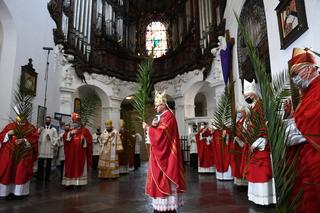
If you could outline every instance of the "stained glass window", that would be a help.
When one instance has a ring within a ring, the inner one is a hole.
[[[154,58],[156,58],[160,57],[166,53],[168,48],[167,43],[167,35],[166,28],[163,23],[159,22],[152,22],[147,26],[146,33],[146,46],[147,54],[150,55],[153,49]]]

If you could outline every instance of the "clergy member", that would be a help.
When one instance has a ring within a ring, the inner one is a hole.
[[[296,173],[297,177],[296,182],[293,187],[293,191],[292,200],[302,190],[302,195],[297,204],[297,212],[306,213],[314,213],[319,212],[320,206],[320,154],[319,150],[320,140],[320,81],[319,70],[314,53],[308,49],[293,48],[292,58],[289,62],[291,67],[290,71],[290,75],[293,82],[299,89],[302,96],[299,104],[295,111],[287,129],[289,133],[289,137],[290,152],[299,153]]]
[[[63,185],[68,186],[72,185],[75,186],[79,186],[86,185],[88,180],[87,181],[87,176],[88,170],[91,166],[92,156],[92,137],[88,129],[81,125],[81,120],[80,115],[76,113],[72,113],[72,117],[73,127],[67,134],[67,135],[64,147],[65,149],[65,165],[64,174],[62,182]]]
[[[29,195],[30,182],[32,178],[33,174],[33,167],[34,163],[37,159],[38,141],[39,136],[36,128],[26,120],[21,120],[19,116],[17,116],[16,121],[5,126],[5,128],[1,131],[0,136],[0,197],[5,197],[11,194],[16,197],[23,197]]]
[[[119,133],[118,132],[115,128],[113,128],[111,120],[106,120],[105,123],[105,129],[101,135],[101,139],[102,147],[99,159],[98,167],[99,171],[98,176],[100,178],[115,178],[119,177],[119,170],[118,153],[122,151],[123,151],[123,149]]]
[[[151,127],[144,122],[143,123],[143,127],[147,132],[150,145],[148,170],[146,182],[146,194],[152,198],[152,203],[154,212],[175,212],[179,207],[183,205],[183,200],[182,193],[186,192],[186,188],[181,148],[179,134],[176,120],[174,115],[167,105],[167,101],[165,92],[159,93],[156,91],[154,104],[157,116],[153,119]]]
[[[212,141],[212,133],[206,122],[202,122],[199,131],[195,136],[197,145],[199,163],[198,172],[201,173],[213,173],[215,172],[214,161],[214,147]]]

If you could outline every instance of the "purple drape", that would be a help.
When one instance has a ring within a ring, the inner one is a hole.
[[[223,75],[225,85],[227,85],[230,72],[231,63],[232,59],[232,50],[233,44],[228,42],[227,47],[224,51],[223,49],[220,51],[221,63]]]

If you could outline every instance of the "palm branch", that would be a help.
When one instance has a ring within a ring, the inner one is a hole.
[[[17,145],[16,140],[22,139],[27,137],[34,129],[32,125],[26,125],[33,112],[32,102],[34,98],[34,96],[30,94],[30,88],[22,87],[20,86],[20,82],[24,82],[22,78],[21,81],[18,81],[17,87],[14,91],[14,99],[12,108],[16,114],[16,118],[12,118],[11,120],[14,124],[14,135],[11,140],[13,141],[10,144],[10,148],[12,152],[12,158],[15,166],[23,159],[31,157],[30,153],[32,153],[32,146],[27,146],[25,142],[18,144]]]
[[[295,172],[297,164],[297,153],[296,153],[288,157],[287,140],[285,133],[286,125],[282,118],[282,103],[286,96],[290,95],[290,88],[288,87],[289,81],[287,71],[284,71],[273,78],[273,82],[270,84],[270,79],[266,72],[266,66],[260,58],[244,26],[241,24],[237,15],[235,15],[237,19],[240,31],[246,45],[258,82],[259,82],[264,116],[264,120],[267,121],[267,126],[268,140],[270,147],[272,158],[273,174],[275,181],[276,195],[277,197],[276,212],[290,212],[294,211],[298,200],[301,196],[301,190],[292,201],[291,199],[292,189],[295,183],[297,177]]]
[[[81,102],[80,108],[81,124],[81,125],[85,126],[89,126],[94,127],[95,122],[95,118],[96,112],[100,99],[98,95],[95,90],[91,89],[85,94],[85,95],[80,98]]]
[[[139,70],[137,76],[137,86],[134,93],[133,106],[137,112],[138,114],[138,118],[141,122],[145,121],[146,115],[146,106],[148,102],[148,92],[149,94],[151,84],[150,83],[150,77],[152,70],[153,63],[153,59],[152,58],[148,58],[139,65]]]
[[[233,82],[232,84],[228,84],[227,88],[226,86],[225,89],[225,90],[223,94],[220,98],[217,104],[217,108],[213,115],[212,125],[218,129],[222,130],[223,129],[228,128],[232,128],[233,125],[234,127],[234,120],[232,117],[232,113],[231,109],[232,103],[232,95],[231,91],[233,90]]]

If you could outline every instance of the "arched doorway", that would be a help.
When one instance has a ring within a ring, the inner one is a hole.
[[[99,127],[103,130],[105,128],[103,124],[104,123],[103,110],[101,109],[107,105],[107,101],[105,95],[105,93],[99,88],[95,86],[89,85],[86,85],[82,86],[77,89],[77,93],[74,98],[74,108],[76,108],[76,102],[79,97],[81,101],[85,98],[96,98],[97,104],[95,110],[91,119],[90,119],[87,127],[90,129],[91,133],[95,132],[96,128]],[[76,109],[72,110],[76,112]]]
[[[250,39],[252,40],[255,47],[260,57],[263,57],[263,60],[266,65],[266,71],[270,76],[270,80],[271,78],[270,59],[269,55],[268,40],[267,31],[266,16],[265,14],[263,0],[247,0],[243,6],[240,16],[240,21],[244,26],[249,35]],[[239,29],[238,34],[238,51],[239,71],[239,75],[241,80],[242,86],[242,94],[244,91],[244,80],[245,80],[251,83],[256,80],[254,70],[251,62],[249,56],[244,40]]]
[[[207,116],[207,103],[206,96],[201,92],[200,92],[195,96],[194,100],[195,110],[195,117],[200,117]]]

